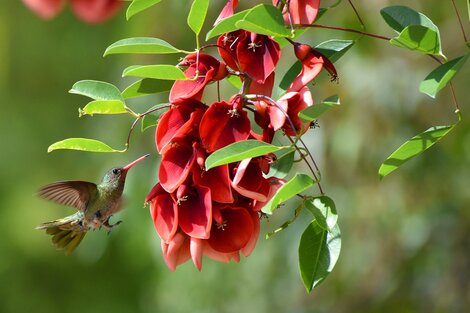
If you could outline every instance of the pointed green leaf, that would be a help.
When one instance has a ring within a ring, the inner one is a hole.
[[[341,248],[341,233],[337,224],[330,232],[322,229],[314,220],[305,230],[301,238],[299,248],[299,269],[304,285],[309,292],[323,281],[333,269],[339,257]]]
[[[242,11],[235,14],[222,20],[209,31],[206,36],[206,41],[212,38],[220,35],[226,33],[234,31],[239,29],[240,28],[236,26],[236,22],[237,22],[243,19],[250,10],[251,9],[247,9],[247,10]]]
[[[187,20],[187,22],[189,26],[197,36],[200,32],[204,23],[207,13],[209,5],[209,0],[193,0],[193,1]]]
[[[95,100],[119,100],[124,101],[118,88],[111,84],[106,82],[91,80],[83,80],[75,83],[72,88],[69,92],[73,94],[77,94],[89,97]]]
[[[163,54],[180,53],[181,51],[165,41],[157,38],[147,37],[137,37],[135,38],[129,38],[120,40],[110,45],[105,51],[104,56],[112,54]]]
[[[310,122],[315,120],[319,118],[319,116],[323,114],[323,113],[331,108],[338,106],[340,104],[340,100],[338,96],[335,95],[327,98],[320,103],[315,104],[299,112],[298,115],[304,122]]]
[[[305,204],[306,208],[311,212],[315,219],[318,225],[325,230],[330,230],[336,225],[338,217],[335,204],[333,200],[326,196],[322,196],[307,200],[306,199]]]
[[[349,40],[345,40],[333,39],[321,43],[314,48],[327,57],[331,62],[335,62],[345,54],[353,45],[355,41]]]
[[[286,177],[289,173],[292,167],[294,162],[295,152],[294,150],[283,150],[275,152],[276,160],[271,164],[269,174],[268,172],[267,177],[273,177],[282,178]]]
[[[391,173],[404,163],[428,149],[453,129],[456,125],[450,125],[448,126],[438,126],[432,127],[410,139],[402,145],[387,158],[379,168],[380,179]]]
[[[234,24],[241,29],[265,35],[287,37],[291,35],[290,31],[285,26],[283,17],[280,11],[275,7],[269,4],[259,4],[251,9],[245,16],[244,19],[239,21]]]
[[[293,149],[290,147],[281,147],[272,145],[261,141],[255,140],[246,140],[242,141],[239,141],[231,144],[214,152],[206,159],[205,163],[206,171],[214,167],[243,160],[260,156],[277,151],[284,149]]]
[[[405,48],[422,52],[428,54],[438,55],[442,55],[440,46],[440,42],[438,33],[429,28],[419,25],[412,25],[406,27],[399,35],[399,36],[391,39],[390,43],[398,47]]]
[[[272,214],[275,209],[282,203],[302,192],[314,185],[317,182],[309,176],[305,174],[301,174],[297,173],[295,176],[280,188],[278,190],[268,203],[267,202],[261,211],[267,214]]]
[[[144,78],[146,79],[139,80],[134,83],[125,89],[122,93],[123,98],[126,99],[134,98],[143,96],[165,92],[170,90],[173,84],[173,82],[169,80],[161,80],[148,78]]]
[[[142,132],[149,128],[156,126],[158,122],[159,116],[165,112],[164,110],[158,110],[154,112],[146,115],[142,118],[141,130]],[[154,109],[163,105],[165,105],[165,103],[161,103],[156,105],[149,109],[150,110]]]
[[[421,83],[419,89],[421,92],[426,94],[435,99],[436,94],[447,85],[447,84],[454,76],[460,69],[467,59],[470,54],[468,53],[465,55],[447,62],[439,66],[430,73]]]
[[[138,65],[134,65],[127,68],[123,71],[123,76],[135,76],[149,78],[167,80],[185,80],[187,79],[183,72],[178,67],[171,65],[146,65],[142,66]]]
[[[77,150],[81,151],[98,152],[122,152],[125,150],[116,150],[112,148],[106,144],[100,141],[92,139],[82,138],[70,138],[57,142],[48,147],[48,152],[60,149]]]
[[[88,115],[93,116],[93,114],[121,114],[128,113],[127,109],[123,102],[119,100],[96,100],[87,104],[83,109],[79,109],[79,116]]]
[[[391,6],[389,7],[383,8],[380,12],[386,23],[393,29],[398,33],[402,32],[407,26],[415,25],[419,25],[424,26],[433,30],[439,33],[437,26],[425,15],[410,8],[405,6]]]
[[[129,20],[132,16],[145,10],[162,1],[160,0],[133,0],[131,4],[129,6],[126,12],[126,19]]]

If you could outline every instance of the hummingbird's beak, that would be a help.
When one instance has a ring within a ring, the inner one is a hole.
[[[121,168],[125,171],[129,170],[132,167],[136,164],[150,155],[151,154],[147,154],[139,158],[134,161],[123,167]]]

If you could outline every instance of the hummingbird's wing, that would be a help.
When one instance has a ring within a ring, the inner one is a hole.
[[[97,185],[93,183],[84,181],[62,181],[46,185],[39,189],[37,195],[42,198],[64,205],[73,207],[82,212],[85,211],[88,203],[97,193]]]

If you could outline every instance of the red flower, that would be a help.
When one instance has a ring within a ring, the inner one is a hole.
[[[234,200],[231,188],[231,181],[230,181],[228,165],[223,165],[210,169],[208,172],[197,166],[194,166],[193,173],[193,180],[196,185],[208,187],[211,191],[211,196],[212,200],[221,203],[233,203]]]
[[[177,194],[178,216],[178,222],[181,230],[189,236],[194,238],[205,239],[209,238],[212,222],[212,202],[209,188],[202,186],[195,186],[181,185],[178,189]]]
[[[232,16],[234,14],[234,10],[237,6],[238,4],[238,0],[228,0],[226,4],[219,15],[214,24],[215,25],[219,23],[222,19]]]
[[[288,91],[298,91],[312,81],[319,73],[324,66],[332,77],[334,81],[338,75],[334,66],[328,58],[315,49],[308,45],[295,43],[294,46],[294,51],[297,58],[301,61],[302,65],[301,71],[291,84],[288,89]]]
[[[284,19],[287,24],[290,24],[289,18],[289,14],[293,25],[294,24],[312,24],[315,19],[317,15],[320,3],[320,0],[290,0],[287,5],[289,10],[284,15]],[[275,6],[281,1],[279,0],[273,0],[272,2]]]
[[[157,183],[146,198],[145,202],[150,204],[150,211],[154,224],[156,230],[162,240],[162,242],[169,243],[175,234],[178,226],[178,208],[173,197],[162,188],[160,183]]]
[[[308,87],[304,87],[297,92],[295,91],[288,92],[281,97],[278,101],[279,105],[283,107],[287,107],[287,114],[295,129],[293,129],[291,124],[287,119],[283,127],[286,135],[291,136],[301,135],[307,131],[310,125],[308,122],[302,121],[298,115],[298,113],[309,106],[313,105],[313,101],[311,93]]]
[[[258,159],[245,159],[239,163],[236,172],[235,176],[233,179],[232,186],[237,192],[246,197],[252,199],[263,202],[267,201],[267,197],[269,193],[270,188],[268,180],[264,178]]]
[[[220,62],[216,59],[208,54],[201,53],[197,54],[191,54],[186,56],[184,60],[180,64],[180,66],[189,66],[184,73],[188,80],[179,80],[175,82],[170,92],[169,98],[171,103],[180,103],[189,99],[193,99],[199,101],[201,100],[203,91],[206,85],[211,82],[222,79],[228,74],[224,64]],[[198,78],[194,79],[197,72]]]
[[[92,24],[103,22],[112,17],[120,8],[122,4],[122,0],[70,0],[73,12],[83,21]],[[42,18],[46,19],[50,19],[56,16],[61,11],[67,0],[23,0],[24,3],[33,11]]]
[[[203,145],[208,152],[212,152],[237,141],[246,140],[249,136],[251,127],[249,119],[246,112],[239,108],[239,100],[235,100],[231,105],[225,101],[213,103],[204,114],[200,123],[199,132],[201,139]]]

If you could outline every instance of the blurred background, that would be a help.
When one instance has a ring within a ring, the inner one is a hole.
[[[310,220],[305,211],[295,224],[267,241],[263,236],[292,216],[292,206],[286,206],[263,224],[258,244],[252,255],[238,263],[221,264],[205,258],[201,274],[188,262],[172,273],[166,268],[161,255],[160,245],[147,208],[143,208],[143,199],[157,179],[158,158],[154,146],[152,130],[134,133],[129,151],[124,154],[102,154],[67,151],[46,152],[49,144],[68,137],[87,137],[102,140],[116,148],[123,148],[132,119],[126,116],[99,116],[78,118],[78,108],[86,105],[87,99],[67,92],[76,81],[86,79],[110,81],[124,90],[134,79],[121,77],[122,70],[131,64],[176,63],[177,56],[101,56],[108,45],[122,38],[145,36],[159,37],[182,49],[193,50],[195,43],[185,23],[190,1],[166,1],[126,22],[124,9],[109,22],[95,26],[86,25],[77,20],[68,8],[52,21],[42,21],[17,1],[4,1],[0,7],[0,161],[0,312],[294,312],[465,312],[470,305],[470,181],[469,65],[465,66],[453,82],[465,119],[447,138],[382,181],[378,179],[377,170],[382,161],[403,142],[431,126],[451,124],[456,121],[448,87],[434,100],[418,92],[419,82],[437,65],[432,59],[415,52],[400,50],[381,40],[361,38],[345,56],[336,63],[340,84],[329,82],[326,76],[311,87],[316,101],[337,94],[341,99],[341,106],[325,114],[320,121],[320,128],[308,132],[308,144],[322,169],[323,186],[338,208],[343,238],[341,256],[332,274],[310,294],[306,293],[298,274],[297,249],[301,233]],[[66,257],[51,245],[49,236],[33,228],[40,223],[74,211],[34,197],[37,188],[49,182],[67,179],[98,181],[108,168],[124,164],[149,151],[152,157],[134,168],[126,181],[126,209],[114,217],[125,221],[108,236],[104,231],[90,233],[72,256]],[[392,4],[409,5],[430,17],[440,27],[444,52],[450,60],[463,54],[466,50],[451,1],[414,1],[356,0],[356,4],[370,32],[390,36],[394,35],[381,19],[379,9]],[[319,24],[359,28],[352,9],[344,2],[319,20]],[[358,39],[356,35],[313,28],[300,40],[313,45],[332,38]],[[150,96],[129,103],[137,112],[164,101],[164,97]],[[224,1],[212,1],[206,31],[215,19]],[[466,1],[458,0],[457,4],[469,34]],[[278,77],[290,66],[292,52],[285,51]],[[205,95],[215,94],[215,86],[209,86]],[[241,1],[241,9],[253,1]],[[324,0],[323,6],[335,2]]]

